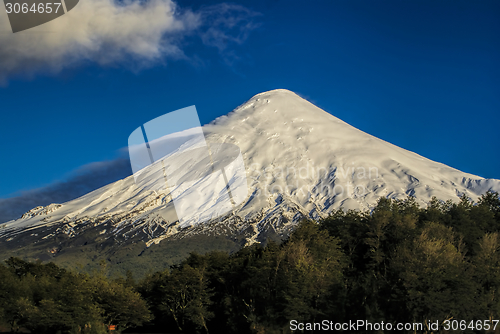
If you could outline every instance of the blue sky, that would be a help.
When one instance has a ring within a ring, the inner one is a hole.
[[[121,159],[130,133],[140,125],[160,115],[191,105],[196,105],[202,124],[230,111],[257,93],[278,88],[292,90],[333,115],[366,132],[404,148],[463,171],[484,177],[500,179],[499,127],[500,119],[500,2],[496,1],[320,1],[275,1],[234,1],[245,17],[234,26],[219,24],[216,29],[230,37],[223,45],[205,39],[212,23],[220,18],[213,12],[205,18],[204,27],[184,34],[170,33],[169,40],[182,51],[182,57],[166,53],[138,68],[133,64],[141,62],[135,55],[108,62],[82,57],[61,69],[44,71],[44,62],[23,64],[8,70],[0,90],[1,130],[0,198],[16,197],[24,192],[70,180],[98,165],[91,163]],[[203,12],[220,2],[181,1],[177,3],[179,11]],[[123,162],[116,175],[107,175],[103,182],[127,175]],[[223,15],[224,22],[231,22],[230,11]]]

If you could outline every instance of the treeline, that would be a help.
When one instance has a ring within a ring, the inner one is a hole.
[[[108,333],[108,325],[114,324],[123,329],[134,326],[138,326],[152,319],[146,302],[134,288],[131,278],[125,279],[110,280],[101,272],[90,275],[70,272],[51,263],[46,264],[26,262],[16,258],[11,258],[0,266],[0,323],[9,326],[12,331],[16,332],[21,329],[27,329],[34,333],[48,334],[63,333]]]
[[[403,201],[382,199],[371,213],[337,211],[319,224],[304,220],[287,240],[280,244],[254,245],[231,255],[221,252],[211,252],[204,255],[192,254],[180,264],[148,276],[136,283],[129,277],[117,280],[106,279],[102,274],[88,275],[72,273],[51,264],[27,263],[17,259],[10,259],[0,267],[0,314],[11,326],[27,328],[37,333],[103,333],[110,324],[117,325],[117,330],[143,325],[151,331],[194,333],[290,333],[290,320],[305,322],[364,320],[372,322],[421,322],[446,319],[473,320],[500,319],[500,199],[498,193],[488,192],[476,204],[463,197],[459,203],[431,201],[427,208],[420,208],[412,197]]]

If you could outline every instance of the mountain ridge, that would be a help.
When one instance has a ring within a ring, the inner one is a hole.
[[[362,131],[337,118],[290,91],[280,89],[258,94],[226,115],[219,117],[202,127],[208,146],[226,143],[239,146],[245,164],[248,190],[247,198],[235,210],[209,222],[185,227],[180,225],[169,190],[158,189],[155,178],[147,178],[137,185],[132,176],[105,186],[69,202],[34,208],[18,219],[0,225],[0,243],[11,243],[17,239],[36,234],[56,245],[61,235],[70,239],[94,229],[100,233],[96,240],[116,239],[116,245],[143,242],[146,247],[160,244],[163,240],[205,234],[222,235],[226,234],[242,245],[263,241],[271,235],[284,238],[301,218],[322,219],[338,208],[364,210],[372,209],[380,197],[400,199],[413,195],[419,205],[426,205],[434,195],[441,200],[456,200],[464,194],[474,200],[489,190],[500,192],[500,180],[488,179],[466,173],[398,147]],[[35,238],[27,238],[34,242],[40,242]],[[197,203],[190,203],[196,209]]]

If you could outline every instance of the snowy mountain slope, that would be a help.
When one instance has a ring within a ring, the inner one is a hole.
[[[41,230],[44,238],[56,238],[59,233],[71,238],[88,229],[100,226],[102,235],[125,240],[139,238],[149,246],[169,237],[211,232],[220,233],[244,234],[248,244],[258,240],[269,230],[282,235],[302,217],[318,218],[327,216],[331,211],[338,208],[367,210],[374,206],[379,197],[404,198],[408,195],[415,196],[420,204],[424,205],[434,196],[442,200],[456,200],[464,193],[474,200],[488,190],[500,191],[500,180],[486,179],[459,171],[443,164],[435,162],[367,134],[347,124],[287,90],[273,90],[255,96],[226,116],[220,117],[203,128],[208,145],[214,147],[222,142],[239,146],[246,168],[248,194],[244,201],[231,212],[217,219],[197,226],[179,223],[174,204],[158,163],[150,167],[137,184],[132,176],[101,188],[72,201],[32,209],[20,218],[0,225],[0,241],[13,241],[21,234],[38,235]],[[191,210],[210,210],[208,201],[190,202]],[[187,143],[196,147],[199,143]]]

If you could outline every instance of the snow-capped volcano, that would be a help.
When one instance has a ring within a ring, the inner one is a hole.
[[[319,108],[290,91],[280,89],[258,94],[226,116],[221,117],[202,127],[208,146],[223,143],[233,144],[239,147],[246,167],[247,197],[229,213],[219,218],[195,227],[179,223],[171,195],[167,189],[161,190],[155,182],[164,182],[162,178],[144,178],[137,184],[132,176],[103,187],[72,201],[32,209],[21,217],[0,226],[0,240],[8,243],[24,233],[45,238],[56,238],[60,233],[73,238],[84,230],[100,227],[99,231],[108,238],[119,237],[123,240],[140,238],[149,246],[173,235],[197,233],[217,228],[224,233],[246,233],[246,242],[255,242],[262,232],[271,229],[279,234],[292,227],[302,216],[316,219],[327,216],[331,211],[338,208],[367,210],[373,207],[380,197],[404,198],[410,194],[423,206],[434,196],[442,200],[457,200],[463,193],[475,200],[488,190],[500,191],[500,180],[481,178],[433,161],[362,132]],[[207,201],[189,203],[192,210],[207,210]]]

